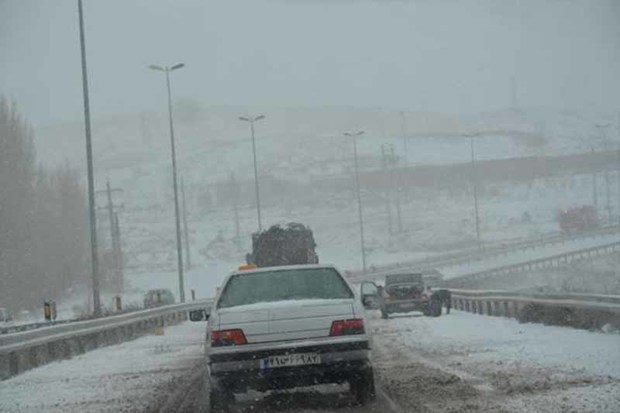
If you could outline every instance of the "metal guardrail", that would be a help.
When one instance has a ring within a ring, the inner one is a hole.
[[[502,299],[506,298],[523,299],[549,300],[553,301],[562,300],[591,302],[617,304],[620,305],[620,295],[593,294],[585,293],[550,293],[528,292],[514,291],[492,290],[473,290],[451,289],[452,297],[458,297],[492,299]]]
[[[41,328],[49,327],[53,326],[77,321],[78,320],[56,320],[58,321],[42,322],[37,322],[25,324],[4,326],[0,325],[0,336],[7,334],[11,334]]]
[[[383,276],[399,270],[405,270],[426,271],[457,264],[464,264],[482,260],[520,250],[526,250],[584,239],[597,237],[620,232],[620,226],[616,225],[610,225],[586,232],[582,232],[569,236],[561,232],[550,233],[536,238],[502,243],[484,247],[481,251],[472,248],[465,251],[420,259],[377,267],[375,271],[371,272],[352,271],[348,272],[348,276],[352,278],[365,278],[377,276]]]
[[[593,247],[568,252],[551,256],[493,268],[462,275],[446,280],[447,287],[462,287],[473,281],[477,281],[497,276],[536,270],[536,269],[553,268],[574,261],[610,253],[620,251],[620,241],[615,242]]]
[[[209,308],[212,300],[201,300],[194,302],[164,306],[107,317],[69,323],[17,333],[0,336],[0,380],[19,374],[24,371],[59,359],[69,358],[74,355],[83,353],[102,346],[123,342],[137,337],[155,328],[177,323],[186,320],[188,311],[194,309]]]
[[[535,306],[539,309],[559,308],[575,310],[585,310],[596,315],[594,322],[604,323],[610,321],[620,323],[620,296],[613,295],[550,293],[527,293],[519,292],[497,291],[451,290],[451,306],[456,309],[485,315],[517,318],[521,319],[524,311],[528,306]],[[565,321],[569,323],[579,317],[569,316]],[[541,319],[544,320],[544,310],[539,310]]]

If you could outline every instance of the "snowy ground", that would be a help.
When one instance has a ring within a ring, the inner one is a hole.
[[[414,313],[382,320],[374,312],[369,315],[374,341],[374,362],[380,393],[378,401],[365,409],[350,407],[344,386],[336,386],[264,396],[256,394],[240,398],[237,412],[269,412],[274,411],[305,412],[484,412],[491,411],[514,412],[620,412],[620,334],[607,334],[532,324],[521,324],[511,319],[496,318],[455,311],[447,317],[427,318]],[[115,346],[96,350],[70,360],[49,364],[0,383],[0,412],[31,412],[194,411],[203,402],[201,364],[205,323],[186,323],[165,329],[165,336],[149,336]]]
[[[394,317],[386,321],[377,319],[372,323],[381,380],[387,393],[407,411],[455,412],[460,411],[555,412],[577,411],[582,412],[620,412],[620,335],[598,333],[532,324],[519,324],[516,320],[490,317],[455,311],[451,315],[434,319],[407,315]],[[411,406],[417,406],[415,410],[408,410]]]
[[[138,411],[147,408],[159,390],[158,386],[170,380],[184,376],[197,361],[203,350],[205,324],[200,323],[166,327],[164,336],[148,336],[132,341],[92,351],[69,360],[51,363],[5,381],[0,382],[0,412],[101,412]]]

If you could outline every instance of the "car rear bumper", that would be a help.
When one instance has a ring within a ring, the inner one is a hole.
[[[424,311],[428,306],[428,301],[418,300],[398,300],[396,301],[387,301],[384,303],[383,310],[389,313],[409,312],[414,311]]]
[[[272,389],[280,389],[306,386],[324,383],[341,383],[370,368],[370,346],[367,342],[340,343],[332,345],[306,346],[285,349],[254,351],[214,355],[210,355],[209,370],[213,382],[220,386],[243,390],[251,388],[261,391]],[[261,360],[271,356],[290,354],[296,353],[313,353],[320,354],[321,364],[262,369]]]

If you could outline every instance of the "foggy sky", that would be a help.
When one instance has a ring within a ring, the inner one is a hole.
[[[620,110],[620,1],[522,0],[507,1],[357,0],[182,0],[85,0],[86,34],[93,117],[114,113],[164,110],[164,75],[146,69],[146,65],[183,62],[188,66],[172,75],[175,98],[194,99],[205,105],[344,106],[377,107],[427,111],[470,112],[509,107],[510,103],[510,78],[516,76],[520,105],[583,108],[610,111]],[[0,92],[17,101],[23,113],[36,125],[81,119],[82,102],[76,0],[0,0]]]

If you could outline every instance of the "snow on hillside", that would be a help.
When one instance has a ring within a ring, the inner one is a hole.
[[[403,117],[397,112],[339,108],[317,109],[295,109],[257,108],[251,113],[265,113],[268,117],[256,124],[257,153],[263,191],[268,178],[301,188],[304,193],[271,199],[263,194],[262,201],[264,226],[296,220],[308,225],[314,230],[321,262],[331,262],[346,270],[361,267],[357,209],[353,190],[336,193],[312,186],[316,179],[350,179],[352,189],[352,143],[341,134],[348,130],[362,129],[366,132],[359,140],[360,168],[364,170],[380,169],[380,146],[384,143],[392,144],[401,161],[403,157]],[[242,261],[250,246],[250,233],[256,230],[256,214],[253,202],[253,168],[248,124],[236,118],[249,112],[246,108],[218,107],[205,110],[179,105],[175,116],[179,172],[186,186],[192,256],[196,277],[189,275],[189,284],[201,285],[203,274],[218,280]],[[120,215],[126,270],[135,286],[144,289],[164,283],[174,286],[176,259],[167,118],[161,114],[145,113],[97,120],[93,124],[93,139],[97,188],[103,190],[107,178],[124,192],[114,194],[115,202],[124,205]],[[544,111],[527,112],[500,112],[468,117],[427,113],[409,113],[404,116],[408,145],[407,158],[411,164],[442,164],[470,161],[469,142],[462,133],[483,132],[476,142],[476,159],[491,159],[535,155],[552,155],[584,151],[583,139],[596,135],[592,124],[602,118]],[[402,233],[390,235],[387,228],[386,205],[382,195],[362,189],[368,266],[399,262],[470,245],[475,242],[471,187],[458,190],[421,190],[402,193]],[[555,215],[559,207],[591,203],[591,178],[587,176],[546,178],[519,184],[486,184],[481,176],[480,199],[481,234],[484,242],[513,238],[525,238],[556,230]],[[82,125],[78,123],[37,130],[36,145],[43,162],[52,164],[67,161],[81,169],[84,157]],[[219,200],[216,185],[227,181],[232,173],[241,182],[243,200],[240,210],[240,245],[235,244],[235,227],[231,205]],[[107,236],[106,211],[100,211],[99,226],[104,243]],[[611,199],[618,200],[617,185],[612,184]],[[392,211],[395,227],[396,213],[393,196]],[[106,199],[102,194],[98,200],[102,206]]]

